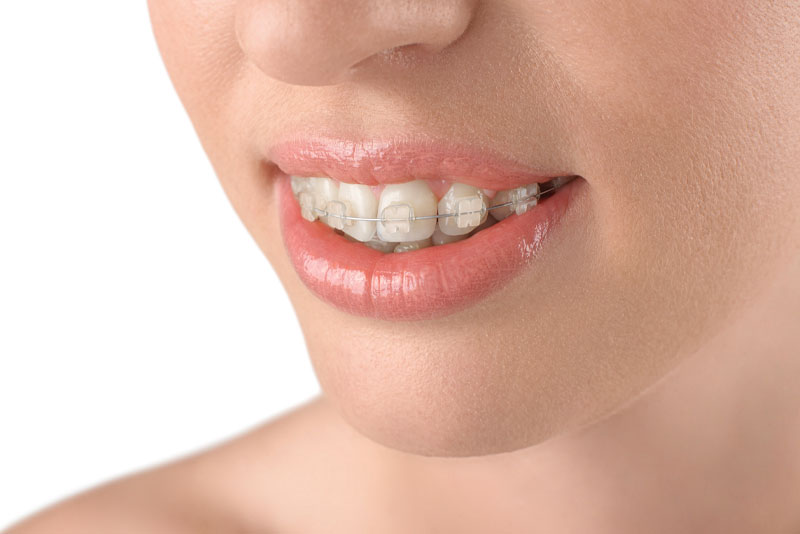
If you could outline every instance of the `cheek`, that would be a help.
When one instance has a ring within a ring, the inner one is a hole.
[[[560,18],[542,23],[544,41],[552,46],[554,58],[582,98],[578,136],[583,168],[596,186],[594,199],[601,225],[595,230],[602,247],[602,262],[617,272],[629,273],[631,290],[654,297],[650,302],[678,314],[691,331],[714,329],[713,318],[719,319],[750,297],[786,260],[779,236],[796,235],[798,208],[791,200],[800,194],[797,121],[800,117],[800,94],[793,80],[800,79],[800,52],[795,27],[785,21],[797,18],[800,7],[782,9],[756,2],[675,2],[660,3],[614,2],[599,9],[595,3],[572,2],[552,16]],[[561,24],[581,25],[580,40],[564,39],[554,30]]]

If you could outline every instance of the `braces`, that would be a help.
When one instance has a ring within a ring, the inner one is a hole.
[[[525,205],[532,201],[538,202],[543,195],[556,191],[559,187],[549,182],[549,188],[545,189],[539,189],[537,193],[489,207],[483,205],[481,209],[477,210],[463,211],[457,211],[457,213],[450,213],[421,216],[415,216],[410,206],[406,204],[401,205],[389,206],[390,207],[408,207],[408,217],[396,218],[381,217],[373,218],[359,217],[344,215],[343,213],[345,206],[341,201],[329,201],[327,208],[332,204],[339,206],[340,213],[330,212],[328,209],[312,208],[315,214],[320,217],[335,218],[344,221],[360,221],[379,222],[383,223],[390,222],[409,222],[419,220],[424,220],[454,217],[459,217],[467,215],[478,215],[482,216],[485,212],[506,207],[516,207],[520,205]]]

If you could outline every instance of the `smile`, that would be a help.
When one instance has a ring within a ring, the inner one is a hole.
[[[438,153],[429,146],[424,158],[418,158],[419,146],[370,144],[368,149],[355,150],[344,142],[282,145],[271,155],[279,169],[276,175],[282,233],[293,266],[306,286],[328,303],[347,313],[387,320],[427,319],[456,312],[502,287],[538,255],[547,238],[569,206],[571,197],[583,179],[566,173],[546,175],[522,171],[514,166],[491,160],[486,156],[444,149]]]
[[[520,216],[536,205],[544,197],[552,193],[576,177],[559,177],[542,184],[534,183],[503,191],[489,191],[461,183],[452,184],[438,202],[428,182],[422,180],[386,186],[377,198],[371,187],[363,184],[339,183],[327,177],[302,178],[293,176],[291,180],[292,190],[299,204],[302,217],[312,223],[318,219],[352,240],[362,242],[368,247],[384,252],[406,252],[432,246],[439,246],[460,241],[512,215]]]

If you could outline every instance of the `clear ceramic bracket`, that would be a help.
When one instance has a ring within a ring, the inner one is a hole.
[[[479,195],[457,199],[456,204],[455,220],[457,228],[466,228],[479,226],[482,218],[487,209],[485,203]]]
[[[525,186],[523,186],[511,191],[510,196],[511,207],[517,215],[522,215],[527,212],[528,208],[536,205],[539,197],[542,193],[537,193],[533,195],[529,195]]]
[[[394,203],[387,206],[383,209],[379,220],[383,225],[383,229],[386,234],[405,233],[410,232],[410,227],[412,222],[418,218],[414,216],[414,211],[411,205],[404,203]]]
[[[347,205],[342,201],[336,200],[327,203],[325,211],[327,215],[330,226],[336,229],[343,230],[344,226],[350,226],[354,223],[347,214]]]

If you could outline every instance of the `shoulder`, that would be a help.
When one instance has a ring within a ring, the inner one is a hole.
[[[225,443],[168,464],[113,481],[63,501],[11,527],[7,534],[122,534],[147,532],[151,534],[173,534],[207,532],[241,532],[245,525],[258,525],[258,529],[269,533],[276,517],[283,516],[291,500],[292,490],[304,485],[303,493],[313,492],[316,486],[320,491],[319,470],[327,466],[332,474],[330,451],[347,449],[349,429],[331,411],[322,398],[317,398]]]
[[[142,532],[146,531],[155,534],[166,533],[175,534],[181,532],[179,525],[165,519],[167,510],[176,505],[167,503],[172,479],[166,468],[130,476],[106,484],[60,502],[11,527],[7,534],[85,534]]]

